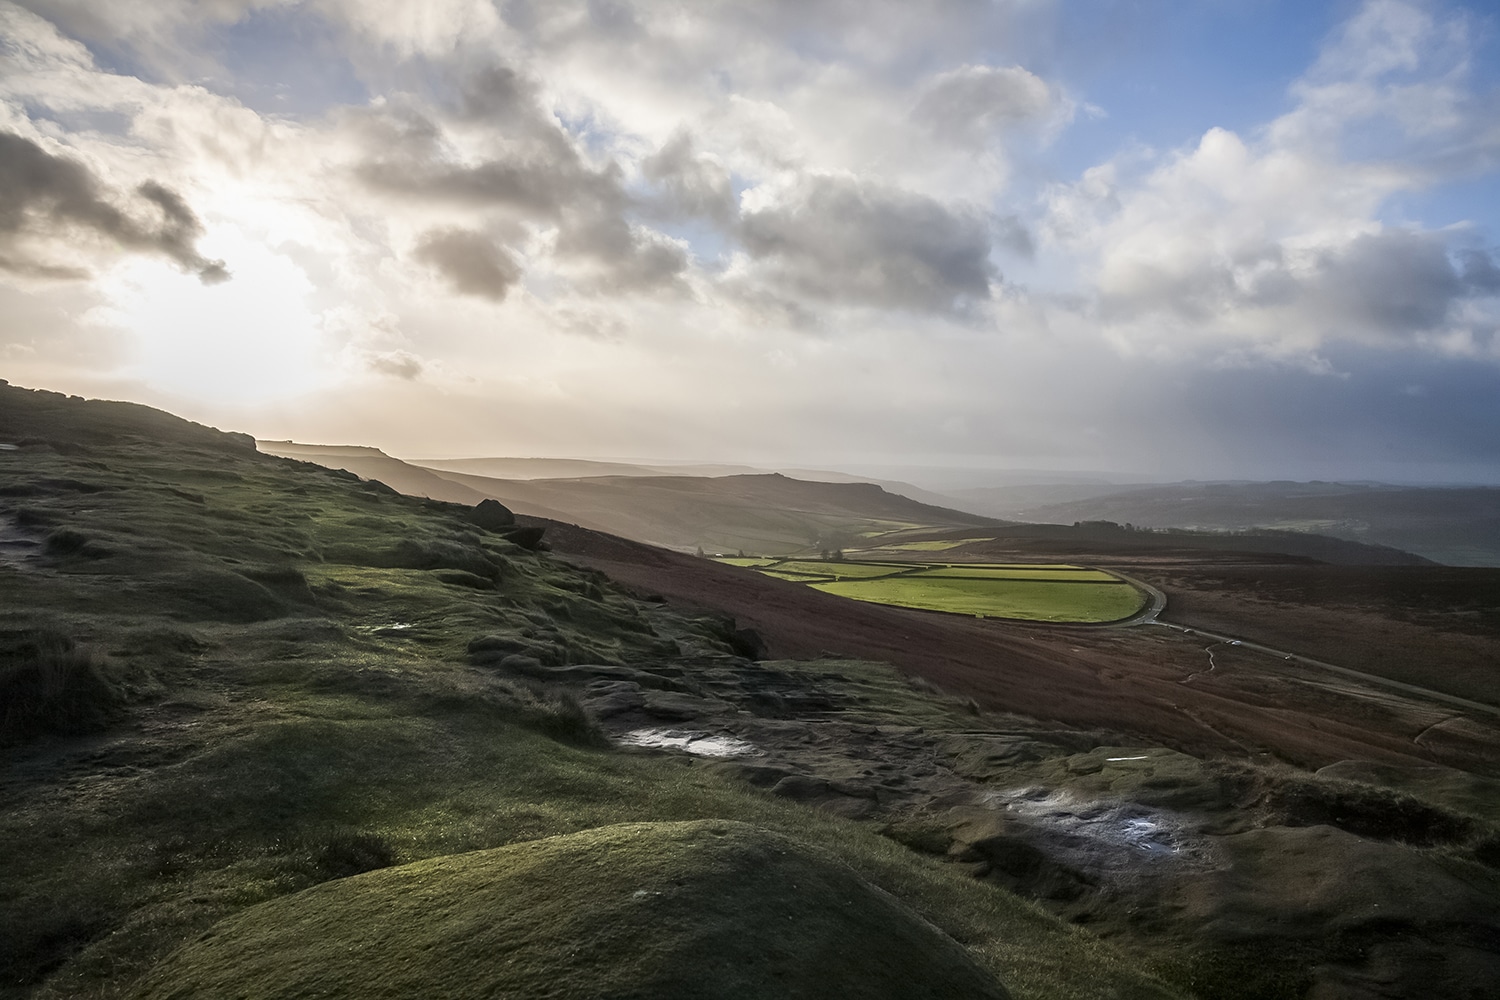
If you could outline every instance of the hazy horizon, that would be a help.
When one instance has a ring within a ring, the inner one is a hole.
[[[1002,0],[655,3],[338,0],[0,1],[0,375],[19,385],[136,401],[260,438],[365,445],[402,457],[536,456],[834,469],[1041,470],[1171,480],[1271,479],[1500,484],[1500,16],[1492,5],[1454,0],[1221,0],[1200,4]]]

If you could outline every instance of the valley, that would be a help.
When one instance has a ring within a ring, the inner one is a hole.
[[[1500,645],[1500,581],[1495,570],[1442,567],[1344,541],[1321,548],[1345,564],[1148,533],[1063,530],[977,521],[865,488],[736,474],[715,488],[646,476],[631,515],[643,524],[652,497],[672,499],[660,521],[722,514],[790,547],[796,537],[763,505],[794,504],[802,525],[847,532],[842,560],[816,550],[710,558],[595,529],[618,482],[594,481],[589,516],[566,510],[512,515],[473,483],[412,477],[459,499],[405,495],[392,485],[404,465],[358,449],[390,479],[261,454],[247,441],[146,409],[0,386],[0,525],[0,679],[5,705],[0,834],[11,849],[0,909],[13,934],[0,954],[2,997],[298,996],[317,981],[436,984],[448,995],[537,993],[691,994],[683,969],[739,996],[776,996],[778,977],[915,996],[1298,998],[1469,995],[1500,973],[1500,734],[1494,652]],[[891,583],[1112,591],[1157,597],[1135,625],[1023,622],[848,599],[836,590]]]

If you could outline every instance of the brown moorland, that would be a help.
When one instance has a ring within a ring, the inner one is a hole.
[[[757,633],[771,656],[793,658],[839,655],[889,662],[992,710],[1014,712],[1077,726],[1103,727],[1194,754],[1263,753],[1312,769],[1351,758],[1414,765],[1439,764],[1500,777],[1500,728],[1495,717],[1464,717],[1439,703],[1385,692],[1247,650],[1217,647],[1211,664],[1202,639],[1160,627],[1124,629],[1023,625],[866,604],[837,598],[753,572],[554,522],[547,531],[557,554],[606,573],[643,593],[721,610]],[[1330,598],[1302,613],[1333,633],[1327,645],[1298,647],[1337,655],[1335,663],[1373,672],[1387,661],[1376,656],[1396,636],[1428,664],[1469,663],[1463,682],[1449,687],[1445,667],[1431,666],[1407,673],[1412,682],[1495,701],[1493,672],[1487,683],[1482,658],[1500,648],[1494,634],[1447,632],[1442,628],[1393,620]],[[1240,599],[1230,586],[1215,592],[1204,583],[1185,604],[1189,621],[1215,624],[1274,646],[1299,626],[1289,619],[1280,631],[1260,630],[1268,615],[1231,610]],[[1147,558],[1094,560],[1169,586],[1187,572],[1179,563],[1155,564]],[[1389,571],[1308,564],[1275,567],[1284,578],[1301,572],[1310,580]],[[1265,556],[1220,556],[1226,581]],[[1177,589],[1163,618],[1176,622]],[[1447,725],[1452,737],[1433,740],[1432,728]],[[1385,623],[1385,630],[1370,628],[1373,618]]]

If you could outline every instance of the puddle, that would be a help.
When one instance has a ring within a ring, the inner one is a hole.
[[[403,632],[410,630],[416,627],[413,623],[399,622],[392,622],[378,625],[357,626],[358,630],[379,637],[387,637],[399,635]]]
[[[1026,790],[994,793],[989,801],[1004,811],[1007,818],[1041,836],[1047,852],[1057,854],[1074,866],[1091,869],[1116,869],[1146,860],[1199,861],[1208,849],[1205,840],[1187,831],[1184,818],[1170,812],[1155,810],[1130,802],[1079,799],[1068,791]]]
[[[700,731],[652,727],[634,730],[621,734],[617,738],[623,745],[681,750],[698,756],[723,757],[760,755],[761,751],[753,743],[725,734],[716,734]]]

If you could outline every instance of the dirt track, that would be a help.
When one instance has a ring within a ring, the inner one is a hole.
[[[1104,631],[1051,626],[1024,626],[899,609],[846,600],[760,574],[551,521],[547,536],[560,557],[596,568],[644,594],[659,594],[672,602],[722,611],[759,633],[772,657],[805,658],[828,654],[889,662],[992,709],[1116,732],[1136,740],[1197,753],[1269,753],[1301,766],[1316,767],[1347,759],[1443,764],[1490,775],[1500,770],[1500,729],[1488,718],[1471,718],[1444,740],[1416,738],[1455,713],[1430,703],[1364,688],[1352,679],[1304,676],[1291,665],[1249,650],[1220,651],[1218,670],[1206,673],[1203,643],[1167,630]]]

